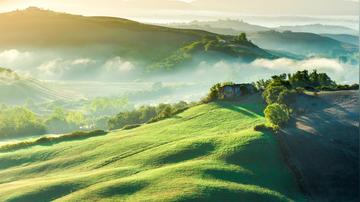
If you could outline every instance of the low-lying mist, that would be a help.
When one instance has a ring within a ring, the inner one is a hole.
[[[275,74],[290,73],[305,69],[311,70],[315,69],[329,74],[336,82],[344,84],[358,83],[359,68],[350,64],[344,64],[336,59],[326,58],[310,58],[303,60],[296,60],[285,58],[281,58],[273,60],[265,59],[257,59],[249,64],[237,59],[226,58],[214,61],[213,58],[197,57],[190,62],[172,71],[159,71],[149,74],[141,61],[131,60],[118,56],[99,53],[99,55],[91,54],[83,54],[80,50],[78,55],[75,50],[66,51],[22,50],[12,49],[0,51],[0,65],[12,69],[23,77],[31,77],[42,81],[47,87],[68,92],[72,92],[82,96],[76,97],[89,98],[112,96],[116,97],[125,96],[137,104],[166,102],[189,101],[194,101],[203,97],[214,83],[229,81],[241,83],[250,82],[268,78]]]

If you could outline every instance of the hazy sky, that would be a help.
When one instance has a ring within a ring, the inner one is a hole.
[[[335,16],[339,15],[344,16],[358,16],[359,12],[359,0],[100,0],[8,0],[0,0],[0,12],[2,12],[34,6],[45,8],[57,11],[87,15],[96,15],[113,16],[144,20],[149,19],[167,19],[171,20],[194,19],[198,17],[213,17],[215,16],[219,18],[255,15],[285,16]]]

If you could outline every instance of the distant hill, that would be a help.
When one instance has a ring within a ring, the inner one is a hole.
[[[358,47],[352,43],[355,39],[350,39],[349,37],[341,36],[333,36],[321,35],[313,33],[301,32],[279,31],[272,30],[269,28],[249,24],[243,21],[231,20],[220,20],[218,21],[201,22],[197,21],[189,23],[178,23],[168,25],[178,28],[187,28],[203,30],[219,34],[230,35],[237,35],[241,32],[246,32],[249,39],[260,47],[267,50],[267,52],[278,57],[284,57],[296,59],[302,59],[308,56],[345,57],[352,57],[353,53],[358,51]],[[325,28],[332,28],[330,25]]]
[[[167,24],[164,26],[168,26],[177,28],[196,29],[200,30],[204,30],[219,34],[237,35],[241,32],[252,33],[252,32],[267,31],[271,29],[266,27],[250,24],[245,22],[241,20],[237,20],[225,19],[227,20],[207,21],[193,21],[189,23],[177,23]]]
[[[106,17],[88,17],[55,12],[32,7],[25,10],[23,10],[0,14],[0,25],[1,29],[0,42],[0,49],[13,48],[17,47],[22,48],[48,48],[52,50],[71,48],[87,48],[81,53],[95,55],[98,57],[119,56],[132,60],[136,60],[145,66],[152,66],[177,53],[189,45],[202,41],[204,38],[212,40],[220,38],[229,41],[228,36],[222,36],[208,32],[199,30],[189,30],[170,28],[144,24],[120,18]],[[247,43],[231,52],[231,57],[238,57],[250,60],[263,57],[271,59],[271,55],[252,44]],[[187,52],[191,56],[213,50],[199,48]],[[176,62],[165,67],[171,68],[185,61],[177,60]],[[222,45],[224,49],[228,49],[232,47],[230,43]],[[213,51],[228,55],[229,52],[223,51],[219,49]],[[181,58],[189,61],[192,57]]]
[[[340,34],[322,34],[322,36],[328,37],[339,41],[345,43],[352,44],[358,46],[359,44],[359,37],[356,35]]]
[[[354,45],[346,43],[341,42],[331,38],[315,34],[309,33],[299,33],[287,31],[283,32],[273,31],[265,31],[265,32],[252,33],[249,37],[255,44],[260,44],[261,47],[267,49],[280,51],[284,51],[299,55],[310,56],[337,57],[351,56],[358,51],[358,47]]]
[[[9,69],[3,68],[0,67],[0,103],[9,104],[24,104],[27,100],[31,100],[37,102],[41,102],[53,100],[67,99],[71,99],[77,97],[72,95],[52,89],[48,87],[43,83],[35,79],[21,76]]]
[[[358,35],[359,33],[358,31],[347,27],[342,26],[330,25],[314,24],[310,24],[312,25],[306,25],[286,26],[281,26],[277,28],[277,30],[284,31],[303,32],[313,33],[320,34],[341,34]]]

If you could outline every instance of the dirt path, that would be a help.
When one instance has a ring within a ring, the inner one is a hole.
[[[280,142],[286,158],[289,164],[297,178],[300,186],[305,193],[309,195],[311,201],[332,201],[336,202],[349,201],[359,201],[359,183],[359,96],[358,91],[344,91],[340,92],[334,92],[320,93],[317,97],[306,95],[299,97],[296,108],[304,111],[303,115],[299,115],[291,121],[290,125],[279,135]]]

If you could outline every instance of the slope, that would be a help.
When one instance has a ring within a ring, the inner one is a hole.
[[[146,125],[135,129],[114,131],[105,136],[79,141],[71,141],[50,145],[40,145],[30,148],[6,153],[0,153],[0,201],[6,201],[47,201],[51,200],[62,201],[185,201],[195,200],[204,201],[286,201],[303,199],[290,172],[283,162],[276,140],[272,134],[256,132],[252,129],[254,125],[264,122],[262,101],[257,95],[237,103],[215,103],[199,105],[169,119],[156,123]]]
[[[306,111],[292,120],[279,136],[280,139],[287,150],[288,159],[296,170],[304,191],[310,196],[312,201],[359,201],[359,129],[359,91],[341,91],[337,92],[322,92],[315,96],[304,95],[299,97],[296,108]]]

